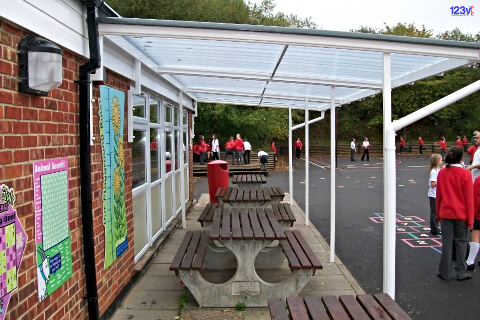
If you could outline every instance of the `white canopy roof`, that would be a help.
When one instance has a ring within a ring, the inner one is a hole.
[[[197,102],[218,103],[255,106],[304,108],[306,98],[310,110],[324,110],[330,108],[330,86],[336,86],[335,103],[340,106],[375,94],[381,91],[383,83],[383,66],[382,53],[391,53],[391,88],[397,87],[465,65],[477,63],[480,58],[480,43],[474,43],[358,33],[260,26],[123,18],[100,17],[99,21],[99,32],[149,67],[180,87]]]

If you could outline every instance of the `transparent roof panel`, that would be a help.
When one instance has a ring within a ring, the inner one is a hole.
[[[297,96],[301,96],[311,98],[323,99],[330,100],[331,86],[316,85],[306,84],[297,84],[277,82],[272,81],[268,85],[265,94],[272,95],[285,95],[286,93]],[[342,99],[346,97],[356,93],[360,91],[360,89],[349,88],[341,87],[337,87],[335,90],[335,97],[338,99]]]
[[[261,94],[265,85],[265,81],[248,80],[232,79],[229,78],[211,77],[191,76],[175,75],[175,79],[181,83],[189,90],[196,88],[202,88],[206,90],[223,90],[245,92],[250,92],[254,93]]]
[[[135,47],[140,51],[145,54],[161,68],[181,68],[190,69],[194,68],[219,70],[240,71],[270,72],[275,66],[278,57],[281,53],[283,46],[279,45],[258,43],[247,43],[211,40],[178,39],[143,37],[135,37],[129,36],[125,38]]]

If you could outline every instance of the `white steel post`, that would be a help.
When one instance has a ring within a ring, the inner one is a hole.
[[[309,225],[309,121],[308,98],[306,98],[305,101],[305,146],[306,144],[305,151],[305,164],[306,168],[305,173],[306,177],[305,178],[305,203],[306,225]]]
[[[292,132],[293,134],[292,127],[292,109],[290,104],[289,107],[289,146],[289,175],[289,191],[290,197],[289,204],[292,205],[293,203],[293,166],[292,155],[293,157],[292,150]]]
[[[180,156],[176,159],[180,159],[179,165],[180,171],[180,196],[181,200],[182,222],[182,228],[185,229],[186,227],[186,218],[185,195],[185,179],[184,158],[184,154],[186,146],[185,143],[186,143],[183,139],[183,92],[180,92],[179,99],[179,115],[180,113],[179,120],[180,124],[179,127],[179,145],[177,149]]]
[[[395,299],[395,278],[396,272],[395,268],[396,224],[396,182],[395,159],[395,132],[391,126],[392,121],[391,100],[391,76],[390,53],[383,53],[383,100],[384,150],[384,232],[383,255],[383,291]]]
[[[334,263],[335,255],[335,237],[336,211],[336,176],[335,172],[336,168],[336,143],[335,139],[336,135],[335,117],[336,113],[335,106],[335,87],[331,85],[330,115],[331,137],[331,219],[330,250],[330,262]]]

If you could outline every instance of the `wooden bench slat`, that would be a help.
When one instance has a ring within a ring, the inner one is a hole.
[[[194,259],[197,248],[200,238],[200,232],[194,232],[191,240],[180,267],[181,270],[187,270],[191,269],[193,259]]]
[[[378,303],[372,295],[364,294],[360,294],[356,296],[357,301],[362,305],[364,309],[369,315],[373,320],[389,320],[391,319],[380,304],[378,304]]]
[[[233,189],[237,189],[235,188],[226,188],[222,196],[222,200],[224,200],[221,202],[228,202],[228,201],[233,190]]]
[[[273,214],[273,213],[272,209],[268,208],[265,208],[265,213],[269,222],[271,225],[277,239],[285,239],[285,235],[286,236],[282,228],[278,223],[277,220]]]
[[[212,219],[212,224],[210,233],[210,238],[213,240],[220,240],[220,236],[221,218],[221,210],[223,209],[215,209],[215,213]]]
[[[235,201],[236,199],[237,194],[238,192],[238,188],[229,188],[229,190],[231,190],[230,194],[228,198],[228,201]]]
[[[330,320],[330,319],[320,298],[314,297],[309,296],[304,298],[305,305],[306,305],[312,320]]]
[[[289,217],[286,211],[284,204],[279,203],[278,206],[281,217],[281,220],[288,221],[289,219]]]
[[[289,267],[293,270],[297,270],[301,269],[301,266],[288,240],[281,240],[280,243],[281,246],[283,251],[286,256],[289,263]]]
[[[202,228],[203,226],[203,222],[205,218],[205,217],[209,211],[212,207],[212,203],[208,203],[205,207],[204,209],[197,220],[198,221],[202,223]]]
[[[352,319],[359,320],[372,320],[359,303],[354,296],[350,295],[342,295],[338,297],[340,302],[341,303],[346,311]]]
[[[293,233],[301,246],[307,257],[315,269],[323,269],[322,265],[311,248],[308,244],[299,230],[293,230]]]
[[[290,319],[285,308],[284,301],[280,298],[270,298],[268,301],[269,311],[270,309],[270,315],[272,320],[290,320]]]
[[[216,192],[215,194],[215,198],[219,198],[217,197],[221,196],[222,190],[224,194],[224,192],[225,192],[222,187],[218,187]]]
[[[378,302],[386,311],[392,319],[397,320],[411,320],[411,317],[386,293],[381,293],[379,294],[375,294],[373,295],[374,297]]]
[[[265,235],[265,239],[270,240],[274,240],[275,238],[275,233],[267,217],[264,209],[262,208],[256,208],[258,217],[259,217],[260,223],[262,228]],[[282,238],[285,239],[285,238],[286,237]]]
[[[254,208],[245,209],[247,208],[244,209],[249,211],[248,212],[253,231],[254,237],[254,239],[260,240],[265,239],[265,236],[260,224],[258,217],[256,213],[256,209]]]
[[[286,204],[283,204],[283,206],[288,216],[290,221],[292,221],[292,226],[293,224],[293,222],[296,221],[295,215],[294,214],[289,204],[288,203],[284,203]]]
[[[230,234],[230,226],[231,228],[230,221],[230,211],[224,211],[222,217],[221,228],[221,232],[220,239],[222,240],[226,240],[230,239],[231,235]]]
[[[289,297],[286,299],[286,303],[288,308],[289,309],[291,318],[297,320],[310,320],[307,310],[304,305],[303,302],[302,298],[298,297]]]
[[[350,320],[350,318],[338,300],[336,296],[330,295],[328,296],[322,296],[321,299],[326,307],[326,309],[331,318],[337,320]]]
[[[209,240],[210,237],[209,232],[205,230],[201,232],[200,240],[198,246],[195,256],[195,257],[192,263],[192,269],[195,270],[201,270],[202,266]]]
[[[268,189],[264,188],[262,188],[263,192],[264,200],[267,201],[271,201],[272,199],[270,193],[269,194]]]
[[[224,203],[217,203],[219,204],[214,204],[214,206],[212,206],[212,208],[208,213],[205,218],[205,221],[210,222],[212,221],[214,214],[216,209],[223,209],[224,207]]]
[[[243,201],[244,189],[238,189],[236,197],[236,199],[234,200],[239,201]]]
[[[245,210],[241,210],[240,213],[240,217],[242,229],[243,239],[250,240],[254,239],[253,238],[253,231],[250,224],[248,213],[249,212]]]
[[[280,212],[279,203],[272,203],[272,210],[274,215],[277,220],[278,221],[282,221],[282,216]]]
[[[177,276],[178,276],[178,271],[183,260],[183,258],[193,235],[193,231],[187,231],[179,247],[169,268],[170,271],[175,271]]]
[[[240,214],[238,209],[237,208],[233,208],[231,211],[232,234],[232,239],[237,240],[243,239],[242,238],[242,232],[240,224]]]
[[[292,231],[290,230],[286,230],[285,233],[286,237],[299,261],[301,265],[302,269],[307,268],[311,268],[313,267],[310,261],[306,255],[303,250]]]

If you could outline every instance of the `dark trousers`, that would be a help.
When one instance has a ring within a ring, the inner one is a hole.
[[[351,149],[351,161],[354,161],[355,153],[355,149]]]
[[[424,150],[423,146],[419,145],[419,153],[422,154],[423,154],[423,150]]]
[[[213,152],[213,159],[215,160],[219,160],[220,159],[219,156],[219,152]]]
[[[468,243],[468,232],[465,221],[457,220],[450,220],[446,219],[441,221],[442,227],[442,253],[439,266],[439,274],[444,280],[449,280],[452,266],[453,246],[455,244],[456,266],[457,277],[463,278],[465,276],[467,267],[466,262],[466,255]]]
[[[227,161],[228,156],[231,155],[232,157],[232,165],[234,162],[234,155],[232,149],[226,149],[225,156],[224,160]]]
[[[205,161],[207,157],[207,153],[205,152],[200,152],[199,158],[199,162],[200,164],[204,164],[204,160]]]
[[[446,151],[446,149],[441,149],[442,162],[443,161],[445,161]]]
[[[430,197],[429,197],[430,203],[430,228],[432,233],[435,234],[439,233],[440,231],[438,227],[438,222],[436,216],[436,198]]]
[[[246,164],[250,164],[250,155],[251,151],[249,150],[245,150],[244,153],[244,163]]]
[[[260,159],[261,167],[263,171],[266,171],[266,164],[268,161],[268,155],[263,155]]]
[[[300,159],[300,155],[301,149],[300,148],[296,148],[295,152],[296,150],[296,159]]]
[[[366,155],[367,161],[369,161],[369,149],[364,149],[361,159],[361,161],[363,161]]]
[[[242,164],[243,160],[243,150],[235,150],[235,159],[234,163],[236,161],[238,165]]]

